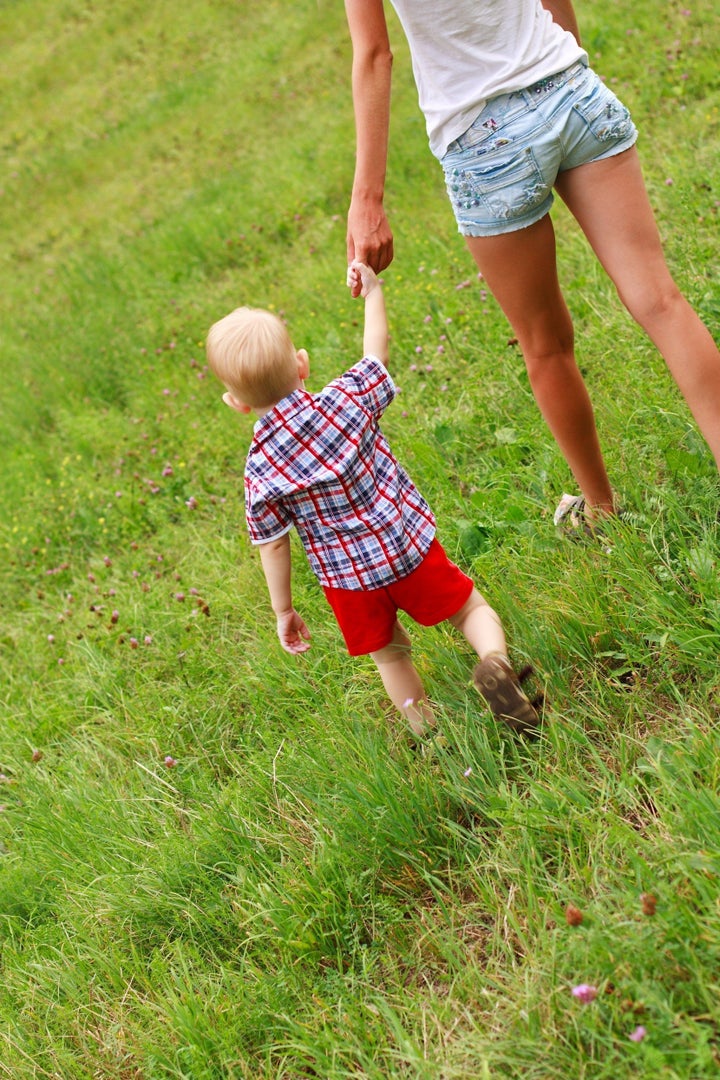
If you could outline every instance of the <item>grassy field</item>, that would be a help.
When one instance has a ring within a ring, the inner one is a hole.
[[[295,549],[295,600],[313,630],[313,649],[300,659],[282,653],[242,513],[242,464],[251,424],[223,407],[202,347],[209,324],[241,302],[285,313],[297,345],[309,348],[317,388],[360,355],[362,311],[345,290],[344,223],[354,162],[348,43],[341,4],[322,0],[188,0],[182,5],[134,0],[11,0],[1,5],[0,342],[5,370],[0,405],[0,692],[0,1075],[17,1080],[301,1080],[476,1080],[705,1080],[720,1070],[720,599],[717,471],[659,357],[626,316],[567,213],[556,206],[562,275],[611,473],[627,515],[604,546],[573,545],[554,536],[551,509],[573,482],[537,411],[508,326],[476,275],[452,222],[439,171],[428,151],[403,39],[391,21],[396,58],[388,207],[396,237],[396,260],[384,276],[399,397],[384,425],[396,450],[437,511],[441,539],[502,615],[518,665],[532,660],[548,701],[544,738],[526,746],[498,729],[469,685],[473,657],[449,629],[413,630],[416,659],[441,715],[441,738],[419,755],[388,708],[370,662],[350,660],[300,549]],[[649,189],[674,273],[716,336],[720,333],[717,12],[713,2],[592,1],[577,7],[593,63],[634,112]],[[572,993],[585,983],[598,989],[593,1001]]]

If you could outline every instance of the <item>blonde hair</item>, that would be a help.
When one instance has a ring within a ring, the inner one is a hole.
[[[278,316],[262,309],[240,307],[214,324],[207,335],[206,352],[209,366],[226,388],[245,404],[252,407],[263,407],[277,403],[288,393],[297,377],[297,354],[284,323]]]

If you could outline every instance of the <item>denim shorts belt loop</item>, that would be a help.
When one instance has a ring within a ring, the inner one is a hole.
[[[526,228],[547,214],[553,202],[552,189],[559,172],[623,152],[635,143],[638,134],[627,109],[592,70],[580,62],[520,90],[502,94],[488,101],[471,126],[451,144],[442,161],[448,193],[461,233],[468,236],[491,236]]]

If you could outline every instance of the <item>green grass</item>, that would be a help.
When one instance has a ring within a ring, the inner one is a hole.
[[[630,322],[566,212],[555,207],[563,279],[611,473],[628,513],[602,547],[567,545],[553,535],[550,511],[571,478],[536,409],[507,324],[471,269],[428,152],[403,39],[391,21],[396,58],[388,200],[398,255],[385,277],[399,396],[384,425],[397,451],[438,512],[441,539],[502,613],[517,662],[533,661],[548,701],[545,739],[520,746],[492,723],[468,685],[473,657],[449,629],[413,630],[416,659],[441,715],[442,739],[420,757],[387,706],[370,661],[345,657],[331,616],[299,549],[295,561],[295,601],[313,630],[313,650],[297,660],[279,650],[259,564],[244,531],[240,473],[250,425],[225,410],[203,363],[207,326],[239,302],[283,311],[321,386],[358,354],[362,313],[344,289],[344,221],[354,160],[348,48],[342,6],[325,0],[161,3],[18,0],[0,7],[2,176],[0,202],[0,340],[6,373],[0,398],[0,689],[0,1077],[72,1080],[229,1080],[530,1078],[534,1080],[705,1080],[719,1067],[720,736],[718,479],[712,461],[659,357]],[[720,326],[717,256],[719,95],[714,4],[588,3],[578,12],[595,65],[634,110],[649,189],[674,273],[717,337]],[[599,997],[583,1006],[570,992],[580,982],[596,985]],[[568,903],[583,911],[581,925],[567,925]]]

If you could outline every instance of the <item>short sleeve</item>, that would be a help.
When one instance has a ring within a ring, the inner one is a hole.
[[[356,400],[359,406],[375,418],[379,418],[395,397],[396,389],[389,373],[379,358],[370,355],[365,357],[331,384],[328,389],[338,389],[348,394]]]
[[[249,537],[252,544],[259,545],[278,539],[290,531],[294,523],[281,501],[271,501],[259,494],[251,481],[246,480],[245,487],[245,503],[246,519]]]

